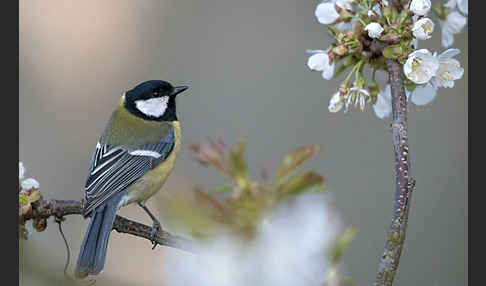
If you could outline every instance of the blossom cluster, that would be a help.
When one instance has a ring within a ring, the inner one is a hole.
[[[407,98],[417,105],[423,105],[433,101],[439,87],[452,88],[455,82],[463,76],[464,70],[454,57],[461,52],[457,49],[448,49],[439,54],[425,49],[417,49],[419,40],[426,40],[431,38],[436,25],[428,16],[431,10],[437,18],[442,29],[442,46],[449,47],[453,42],[453,37],[463,29],[467,21],[468,0],[451,0],[433,7],[429,0],[398,1],[401,7],[395,7],[385,0],[326,0],[316,6],[315,15],[319,23],[326,25],[335,39],[327,49],[306,51],[310,54],[307,64],[311,70],[320,71],[325,81],[337,77],[342,73],[349,69],[348,74],[330,100],[328,108],[330,112],[347,111],[353,106],[364,111],[367,104],[372,105],[376,115],[380,118],[384,118],[391,114],[391,90],[389,84],[381,88],[375,76],[377,70],[386,70],[386,59],[397,60],[403,67],[405,84],[407,88]],[[336,68],[337,63],[342,64]]]
[[[32,203],[42,199],[42,195],[39,190],[39,185],[38,181],[32,178],[24,179],[25,172],[25,168],[22,162],[19,162],[19,234],[21,238],[27,239],[32,232],[32,228],[25,225],[25,217],[32,213]],[[44,230],[47,226],[47,220],[43,218],[37,218],[32,221],[32,226],[36,231],[40,232]]]
[[[173,226],[193,237],[196,256],[189,260],[169,251],[163,261],[171,261],[170,265],[164,268],[162,276],[165,281],[172,285],[346,285],[350,278],[341,275],[339,270],[343,254],[347,249],[357,231],[355,227],[342,228],[341,219],[332,206],[331,194],[324,192],[326,188],[324,184],[326,176],[311,170],[302,170],[302,165],[316,156],[322,148],[317,145],[301,146],[286,153],[282,158],[274,174],[262,170],[261,180],[253,178],[246,157],[246,144],[241,140],[231,147],[227,146],[220,138],[216,140],[209,139],[209,144],[189,144],[195,160],[204,166],[214,168],[225,180],[224,185],[205,190],[199,187],[194,188],[191,196],[179,191],[165,200],[167,210]]]

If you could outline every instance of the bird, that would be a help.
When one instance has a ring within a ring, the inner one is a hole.
[[[181,129],[176,112],[176,97],[189,88],[185,85],[174,86],[168,82],[160,80],[150,80],[141,83],[124,93],[121,97],[118,105],[112,113],[98,142],[92,154],[89,171],[84,188],[83,218],[91,217],[81,245],[74,273],[77,279],[82,279],[90,275],[98,275],[103,269],[105,263],[109,236],[118,210],[129,204],[136,203],[149,215],[152,220],[151,240],[154,248],[157,244],[155,237],[156,232],[160,229],[160,223],[146,205],[147,200],[161,189],[173,168],[181,146]]]

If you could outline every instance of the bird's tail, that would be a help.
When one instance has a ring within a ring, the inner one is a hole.
[[[119,208],[119,203],[125,192],[121,192],[106,201],[94,210],[89,224],[81,245],[75,270],[75,276],[78,280],[87,277],[85,276],[99,274],[103,269],[105,262],[108,241],[117,212]]]

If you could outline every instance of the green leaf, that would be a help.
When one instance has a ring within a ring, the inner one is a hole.
[[[34,189],[30,191],[28,195],[28,200],[32,203],[37,201],[40,200],[41,196],[40,195],[40,191],[38,189]]]
[[[298,174],[290,178],[284,183],[280,185],[277,191],[281,196],[290,195],[296,195],[307,192],[314,192],[323,191],[324,185],[323,187],[324,177],[320,175],[313,171],[308,171],[303,173]]]
[[[405,87],[408,91],[412,92],[416,88],[417,84],[416,84],[407,78],[406,78],[404,82],[405,82]]]
[[[27,214],[31,209],[31,204],[29,200],[25,194],[19,194],[19,216],[22,216]]]
[[[30,203],[26,195],[24,194],[19,194],[19,204],[20,206],[24,206],[30,204]]]
[[[332,25],[326,25],[331,32],[335,38],[339,35],[340,31],[335,27]]]
[[[248,177],[248,165],[244,157],[246,149],[246,144],[242,141],[238,141],[231,149],[229,155],[231,161],[235,170],[236,176],[239,177],[244,177],[244,178]]]
[[[342,256],[347,249],[354,238],[357,232],[357,228],[355,227],[348,227],[345,231],[338,236],[332,244],[330,251],[330,258],[332,263],[334,264],[338,264],[342,257]]]
[[[317,145],[312,145],[308,146],[303,146],[295,149],[285,154],[278,169],[274,178],[277,183],[290,174],[303,164],[303,163],[312,158],[321,150],[321,147]]]

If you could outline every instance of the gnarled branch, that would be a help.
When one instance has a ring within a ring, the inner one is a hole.
[[[33,203],[31,213],[23,217],[24,220],[28,220],[38,218],[49,218],[50,216],[59,217],[63,217],[67,215],[82,215],[83,209],[83,202],[74,200],[40,200]],[[113,225],[113,229],[120,233],[125,233],[151,240],[151,227],[128,219],[117,215]],[[155,240],[158,244],[187,251],[193,251],[193,244],[188,239],[173,235],[168,232],[161,229],[155,235]]]

